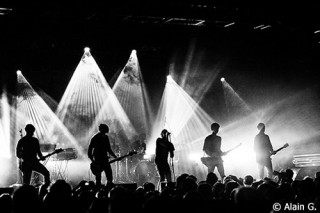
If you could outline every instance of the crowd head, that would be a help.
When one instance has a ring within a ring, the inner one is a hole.
[[[0,195],[0,211],[6,213],[33,212],[66,212],[93,213],[104,212],[117,213],[129,211],[140,212],[167,212],[171,213],[179,211],[188,212],[192,212],[198,210],[204,211],[231,212],[271,212],[274,203],[284,204],[291,203],[311,204],[315,207],[320,208],[319,204],[320,198],[320,182],[319,171],[312,177],[307,176],[300,180],[293,180],[292,170],[289,169],[284,171],[280,178],[274,179],[266,178],[262,180],[256,180],[250,175],[239,177],[232,175],[227,176],[223,180],[219,180],[216,174],[211,172],[207,174],[205,180],[200,180],[194,175],[185,173],[177,176],[176,181],[167,184],[159,190],[154,183],[147,182],[137,188],[130,188],[122,184],[109,183],[98,187],[93,181],[82,180],[78,185],[74,186],[64,180],[57,180],[52,182],[50,186],[41,185],[37,187],[30,185],[22,185],[15,189],[12,194],[5,194]]]

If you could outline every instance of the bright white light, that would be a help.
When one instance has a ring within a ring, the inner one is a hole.
[[[266,25],[268,26],[264,26],[259,29],[263,30],[271,27],[271,25]]]
[[[138,135],[128,116],[124,108],[121,103],[127,104],[125,106],[132,109],[132,105],[128,105],[127,98],[131,98],[129,94],[122,91],[128,91],[129,87],[133,93],[135,93],[140,84],[139,77],[137,77],[136,71],[133,67],[138,65],[136,60],[136,56],[130,56],[129,62],[131,69],[121,72],[120,76],[116,83],[115,83],[114,87],[120,87],[120,95],[116,96],[116,89],[113,91],[110,87],[99,68],[94,69],[90,71],[95,73],[95,75],[98,75],[102,87],[94,83],[91,87],[95,87],[97,91],[91,95],[95,96],[99,95],[99,100],[98,97],[93,100],[88,101],[93,103],[90,105],[95,105],[96,107],[100,107],[97,115],[89,116],[95,118],[92,127],[90,131],[95,129],[97,123],[105,122],[109,122],[111,127],[110,131],[116,132],[120,135],[131,139],[134,135]],[[127,99],[120,102],[117,97]],[[92,92],[92,89],[89,88],[87,92]],[[124,83],[126,87],[122,87],[122,83]],[[141,111],[145,111],[140,106]],[[93,56],[89,58],[93,60]],[[125,80],[120,82],[120,79]],[[133,103],[132,98],[130,103]],[[101,107],[100,106],[100,102],[102,103]],[[85,139],[83,142],[86,143]],[[127,77],[122,77],[125,75]],[[128,67],[126,66],[124,69]]]
[[[201,159],[202,156],[203,158],[203,153],[199,152],[192,152],[194,153],[190,153],[188,158],[190,159],[188,160],[194,161],[200,163],[201,163],[200,159]]]
[[[10,107],[9,105],[7,96],[5,92],[4,91],[0,98],[0,157],[6,157],[6,158],[10,157]]]
[[[151,125],[150,116],[152,114],[149,101],[149,96],[144,84],[143,78],[139,64],[138,58],[136,54],[136,50],[132,50],[129,58],[126,64],[117,78],[117,80],[112,89],[116,97],[121,105],[123,109],[125,114],[121,115],[121,117],[125,116],[125,119],[129,119],[126,125],[126,133],[129,138],[134,137],[136,131],[142,133],[148,134]],[[124,119],[121,120],[124,121]]]
[[[196,163],[200,162],[200,154],[193,155],[192,153],[199,151],[199,149],[201,153],[203,144],[204,137],[210,134],[210,126],[213,120],[184,89],[175,82],[170,75],[167,78],[167,83],[165,87],[157,116],[155,120],[152,133],[150,139],[151,143],[147,144],[147,150],[154,150],[157,137],[159,137],[162,129],[166,129],[173,134],[171,134],[171,140],[174,144],[176,151],[181,154],[174,156],[184,160],[181,161],[193,159],[192,162]],[[192,170],[192,166],[186,163],[179,168],[179,173],[187,172]]]
[[[172,75],[167,75],[167,80],[173,80],[171,76]]]
[[[82,156],[82,150],[78,147],[77,142],[70,133],[61,122],[51,109],[44,101],[28,82],[23,75],[19,75],[17,87],[20,92],[17,97],[17,105],[15,114],[16,122],[16,129],[13,133],[19,134],[19,130],[23,129],[27,123],[33,123],[36,129],[35,135],[41,142],[45,143],[56,144],[59,146],[71,146],[76,148],[80,156]],[[16,135],[15,137],[20,137]]]
[[[113,93],[92,55],[87,52],[85,52],[76,69],[58,106],[57,110],[57,114],[60,119],[70,131],[74,133],[79,143],[83,146],[87,146],[87,142],[91,136],[96,127],[96,117],[100,111],[105,102],[110,102],[114,103],[118,101],[113,99],[115,98]],[[113,112],[110,112],[111,115],[117,115]],[[85,51],[89,50],[89,48],[85,48]],[[110,110],[114,109],[109,108]]]
[[[205,21],[206,20],[202,20],[197,23],[195,24],[194,25],[198,26],[203,24]]]
[[[11,9],[13,8],[0,8],[0,15],[6,15],[13,10]]]
[[[223,76],[220,80],[222,81],[220,82],[224,82],[225,80],[225,78]]]
[[[85,47],[84,49],[85,53],[89,53],[90,52],[90,48],[89,47]]]
[[[249,105],[243,100],[240,96],[232,87],[228,82],[226,82],[224,78],[221,78],[223,90],[224,90],[224,95],[226,102],[227,108],[229,108],[229,110],[233,110],[235,105],[237,105],[237,110],[238,112],[242,111],[241,115],[248,114],[248,113],[250,114],[253,112]]]
[[[17,75],[21,75],[22,74],[20,70],[18,70],[16,71]]]
[[[249,142],[250,143],[245,143],[236,149],[235,149],[225,156],[223,156],[223,159],[226,172],[230,174],[235,174],[236,176],[243,177],[248,174],[250,174],[254,176],[257,176],[257,166],[255,160],[255,154],[253,148],[253,144]],[[223,145],[234,141],[238,142],[238,139],[236,135],[233,135],[234,139],[225,140]],[[247,141],[252,141],[252,137],[257,133],[253,132],[251,133],[253,134],[244,135],[248,137]],[[223,148],[223,151],[227,151],[235,147],[237,145],[233,145],[232,147],[227,148]],[[234,133],[229,131],[228,133],[233,134],[231,133]]]
[[[143,159],[147,160],[151,160],[153,156],[154,155],[149,154],[145,154],[143,157]]]
[[[258,29],[264,27],[264,24],[256,26],[255,25],[254,29]]]
[[[224,25],[224,27],[228,27],[234,25],[235,23],[236,22],[231,22],[231,23]]]

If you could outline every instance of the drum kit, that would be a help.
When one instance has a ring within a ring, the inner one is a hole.
[[[142,184],[146,182],[151,182],[155,184],[157,183],[158,174],[156,168],[156,166],[154,160],[154,155],[147,155],[140,151],[139,151],[134,155],[127,158],[122,161],[117,162],[117,164],[115,170],[116,171],[115,180],[117,182],[122,182],[126,183],[131,182],[136,182],[138,186],[144,185]]]

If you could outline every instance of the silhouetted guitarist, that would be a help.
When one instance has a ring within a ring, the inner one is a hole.
[[[255,136],[254,141],[254,150],[256,154],[256,161],[258,164],[259,179],[263,179],[264,177],[264,170],[265,166],[268,172],[268,177],[272,179],[273,173],[271,157],[272,154],[275,154],[275,150],[274,152],[269,136],[265,134],[265,124],[261,123],[260,122],[257,126],[259,133]]]
[[[105,174],[108,182],[112,182],[113,178],[112,169],[109,162],[109,155],[110,155],[115,158],[117,158],[117,157],[114,153],[111,148],[109,139],[107,134],[109,131],[109,127],[105,124],[100,124],[99,127],[99,132],[94,135],[91,139],[88,150],[88,157],[92,162],[91,166],[92,164],[91,170],[96,179],[96,184],[97,186],[101,186],[101,177],[103,170]]]
[[[43,175],[44,177],[45,185],[49,186],[50,182],[50,174],[46,167],[42,164],[39,161],[38,156],[40,160],[44,160],[45,158],[42,154],[40,148],[39,140],[37,138],[33,137],[35,131],[35,127],[31,124],[27,124],[25,128],[26,134],[25,136],[24,136],[18,141],[16,149],[16,155],[19,159],[19,169],[21,170],[23,177],[23,184],[30,184],[31,176],[33,171],[37,172]]]
[[[208,165],[208,173],[210,172],[214,172],[215,167],[217,167],[219,173],[222,181],[225,176],[224,169],[224,167],[222,157],[224,154],[221,150],[221,137],[216,134],[219,132],[220,125],[217,123],[212,123],[211,126],[212,134],[206,137],[204,143],[203,150],[206,154],[212,158],[212,164]]]

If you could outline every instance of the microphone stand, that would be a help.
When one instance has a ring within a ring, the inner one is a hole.
[[[174,183],[176,180],[175,181],[175,176],[174,167],[173,158],[171,158],[171,164],[173,176]]]
[[[175,176],[174,167],[173,158],[171,158],[171,164],[173,176],[174,183],[175,181]],[[169,133],[167,138],[170,143],[171,141],[171,133]]]
[[[23,175],[19,167],[21,166],[22,162],[22,160],[20,159],[18,159],[18,180],[17,181],[21,183],[23,183]],[[22,130],[22,129],[19,130],[20,136],[21,139],[23,137]]]

